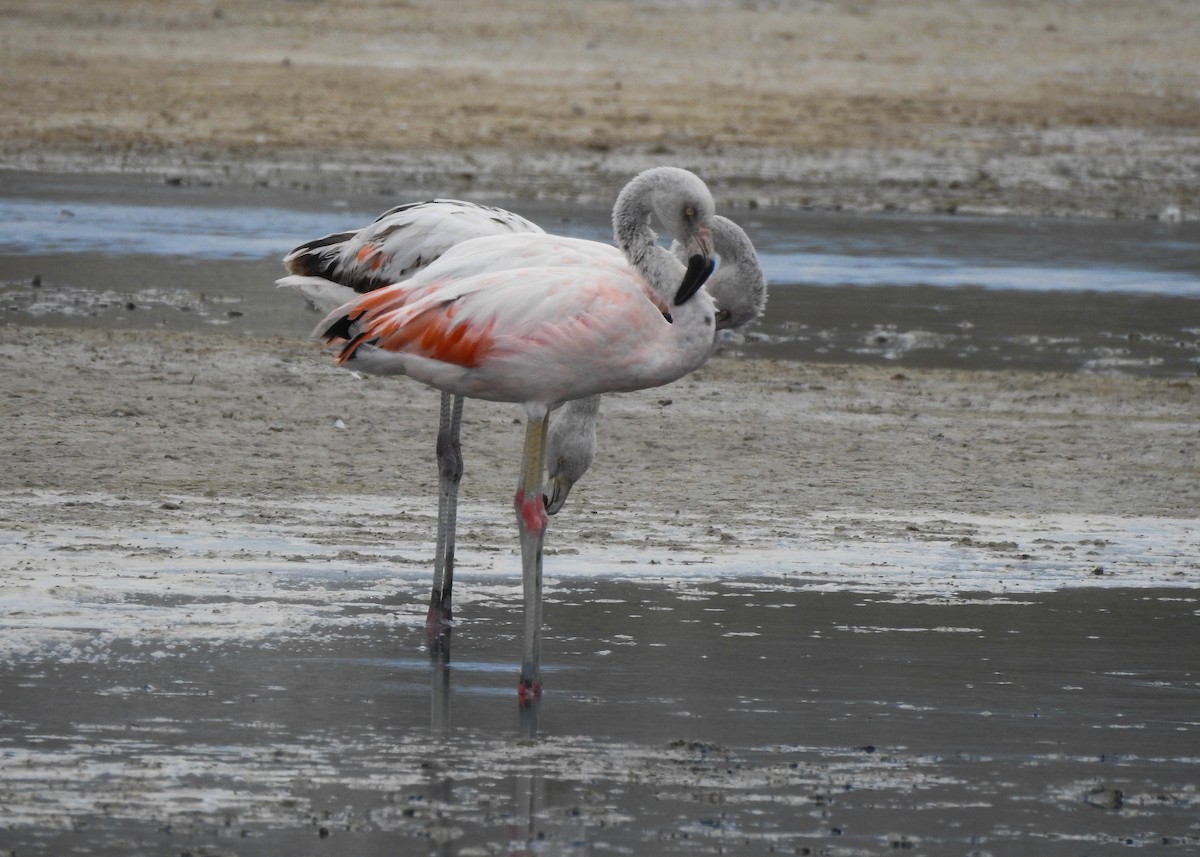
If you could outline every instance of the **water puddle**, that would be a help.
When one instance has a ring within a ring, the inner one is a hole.
[[[729,345],[749,355],[801,360],[888,363],[902,366],[1116,372],[1175,377],[1196,374],[1200,357],[1200,224],[1077,222],[758,211],[742,211],[736,216],[755,240],[772,288],[767,316],[746,335]],[[8,323],[206,329],[232,334],[305,336],[312,320],[292,294],[279,295],[272,287],[282,255],[303,239],[369,222],[396,199],[354,198],[319,201],[265,188],[254,193],[151,185],[144,179],[53,177],[17,173],[0,199],[0,214],[8,225],[0,241],[0,302]],[[556,232],[609,241],[608,213],[603,207],[504,202]]]
[[[448,661],[428,658],[420,614],[427,574],[334,559],[283,585],[296,567],[252,532],[230,547],[262,552],[246,564],[211,553],[206,540],[148,587],[138,560],[103,548],[65,553],[60,564],[18,562],[6,571],[5,640],[22,626],[34,645],[0,658],[5,700],[0,732],[6,822],[0,846],[26,854],[56,854],[83,840],[92,854],[221,853],[545,853],[768,854],[987,853],[1004,849],[1063,856],[1115,846],[1196,847],[1198,640],[1196,588],[1126,588],[1105,583],[1015,595],[1000,591],[907,598],[893,592],[826,591],[734,561],[697,576],[686,568],[659,568],[660,576],[627,575],[625,565],[549,587],[546,615],[547,693],[538,707],[522,712],[515,703],[513,657],[520,634],[519,590],[510,578],[476,571],[465,576]]]

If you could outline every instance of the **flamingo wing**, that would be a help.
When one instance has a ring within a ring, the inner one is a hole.
[[[583,395],[639,385],[628,367],[655,362],[647,357],[669,322],[646,294],[647,287],[633,270],[557,266],[494,271],[438,285],[395,285],[384,291],[406,292],[424,289],[423,295],[399,294],[389,301],[372,301],[379,293],[363,296],[329,315],[318,329],[337,347],[339,364],[358,358],[369,371],[404,374],[458,394],[513,402],[540,401],[550,404]]]
[[[358,326],[363,329],[371,319],[380,320],[429,296],[437,295],[439,300],[456,300],[460,290],[474,292],[496,279],[473,280],[477,276],[503,274],[517,270],[553,267],[569,267],[604,271],[615,277],[631,275],[632,271],[617,248],[586,240],[531,233],[484,237],[464,241],[447,250],[443,256],[408,280],[373,290],[342,307],[343,299],[317,328],[317,334],[328,341],[351,340],[344,324],[335,324],[340,319],[368,319]],[[506,308],[525,307],[529,299],[538,297],[507,290],[503,295]],[[308,291],[302,278],[291,277],[278,282]],[[472,302],[476,307],[487,302],[477,295]],[[658,298],[647,286],[645,292],[654,301]],[[345,349],[347,356],[338,361],[343,362],[357,345]],[[437,334],[431,329],[426,338],[431,341]],[[390,325],[391,322],[378,321],[378,325]],[[432,315],[425,319],[432,324]]]
[[[324,278],[363,293],[403,280],[433,263],[452,247],[474,238],[497,235],[544,234],[542,229],[526,219],[506,210],[458,200],[439,199],[393,207],[363,229],[334,233],[303,244],[291,251],[284,259],[285,267],[294,275]]]

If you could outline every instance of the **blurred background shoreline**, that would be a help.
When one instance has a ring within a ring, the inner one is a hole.
[[[103,0],[85,5],[51,0],[9,9],[0,28],[0,169],[148,173],[173,183],[296,190],[317,194],[372,193],[389,199],[440,196],[608,203],[630,175],[660,162],[694,169],[711,185],[721,207],[1180,220],[1196,220],[1200,148],[1200,46],[1190,3],[1171,0],[1024,3],[1005,0],[890,2],[565,2],[463,3],[450,16],[439,3],[354,0],[334,6],[305,2]]]

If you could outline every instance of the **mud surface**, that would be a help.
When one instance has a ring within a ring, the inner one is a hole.
[[[725,341],[726,354],[826,363],[861,363],[906,369],[937,368],[1133,374],[1180,380],[1195,377],[1200,365],[1200,222],[1179,223],[759,210],[738,212],[739,221],[752,237],[771,285],[766,315],[750,329]],[[11,326],[204,332],[230,336],[306,337],[316,319],[301,304],[269,286],[281,271],[279,261],[301,238],[368,224],[389,203],[372,194],[314,194],[271,188],[171,186],[149,176],[11,171],[0,195],[0,321]],[[498,202],[561,234],[610,241],[611,204],[511,199]]]
[[[520,718],[513,695],[519,632],[518,560],[509,504],[520,432],[514,408],[474,402],[467,410],[458,610],[450,668],[429,663],[423,629],[434,514],[430,392],[398,379],[357,379],[302,342],[160,332],[3,328],[1,388],[12,417],[0,482],[4,615],[0,646],[3,848],[52,855],[83,841],[91,854],[328,852],[333,846],[368,853],[474,854],[624,849],[644,853],[984,853],[1005,844],[1064,856],[1124,845],[1195,847],[1197,531],[1196,398],[1191,383],[1124,377],[918,371],[716,359],[693,377],[661,390],[611,397],[603,407],[599,460],[552,525],[547,543],[546,697],[532,717]]]
[[[795,516],[824,509],[958,511],[995,516],[1053,514],[1192,517],[1198,505],[1196,391],[1193,382],[1103,376],[957,372],[899,373],[890,368],[827,366],[717,358],[693,375],[667,387],[604,399],[598,463],[580,488],[578,513],[585,518],[592,498],[613,510],[644,503],[668,521],[677,513],[704,521],[744,517],[784,527]],[[13,416],[0,488],[97,491],[143,498],[206,493],[214,497],[324,494],[423,495],[433,484],[429,430],[437,393],[397,379],[360,377],[333,368],[317,345],[297,340],[250,340],[145,331],[71,332],[0,329],[3,393]],[[519,406],[472,402],[464,424],[464,450],[468,463],[466,497],[500,510],[511,494],[521,434]]]

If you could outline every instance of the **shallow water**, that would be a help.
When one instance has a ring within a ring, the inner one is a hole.
[[[441,666],[422,655],[424,628],[401,604],[416,600],[425,580],[400,579],[397,606],[356,598],[365,584],[355,569],[332,569],[290,585],[348,603],[342,618],[244,643],[173,639],[168,628],[145,628],[133,639],[79,649],[77,657],[29,658],[0,666],[5,715],[0,727],[7,829],[0,829],[0,847],[22,854],[62,854],[83,842],[91,854],[226,853],[243,854],[394,853],[881,854],[904,848],[927,854],[1098,854],[1114,846],[1174,846],[1178,854],[1200,844],[1197,816],[1197,599],[1193,590],[1079,590],[1015,598],[986,596],[915,602],[849,592],[812,593],[769,578],[750,588],[733,582],[587,579],[551,589],[547,606],[548,690],[540,706],[523,716],[515,702],[512,660],[521,612],[507,580],[470,579],[449,665]]]
[[[39,491],[3,499],[3,517],[29,522],[0,541],[6,613],[0,625],[1,850],[57,856],[82,844],[90,854],[481,854],[498,853],[767,854],[1099,854],[1138,845],[1185,853],[1199,845],[1200,635],[1194,528],[1184,521],[1107,517],[1024,519],[811,516],[795,523],[806,551],[779,563],[758,549],[615,551],[548,560],[543,701],[524,715],[514,698],[521,609],[513,556],[463,545],[450,659],[431,660],[424,635],[428,545],[389,543],[368,549],[323,501],[183,498],[188,529],[137,524],[144,504],[101,495],[71,498],[110,509],[103,523],[71,528],[66,496]]]
[[[772,286],[768,314],[735,348],[749,355],[826,362],[865,362],[904,366],[1116,372],[1173,377],[1194,375],[1200,367],[1200,223],[1080,222],[759,211],[735,213],[755,241]],[[64,177],[12,172],[4,176],[0,213],[7,225],[0,239],[0,295],[7,323],[205,329],[240,335],[306,335],[313,319],[293,296],[273,291],[281,256],[300,240],[366,222],[398,200],[373,197],[332,199],[268,188],[242,191],[176,186],[137,177]],[[607,211],[602,207],[500,201],[555,231],[607,241]]]

